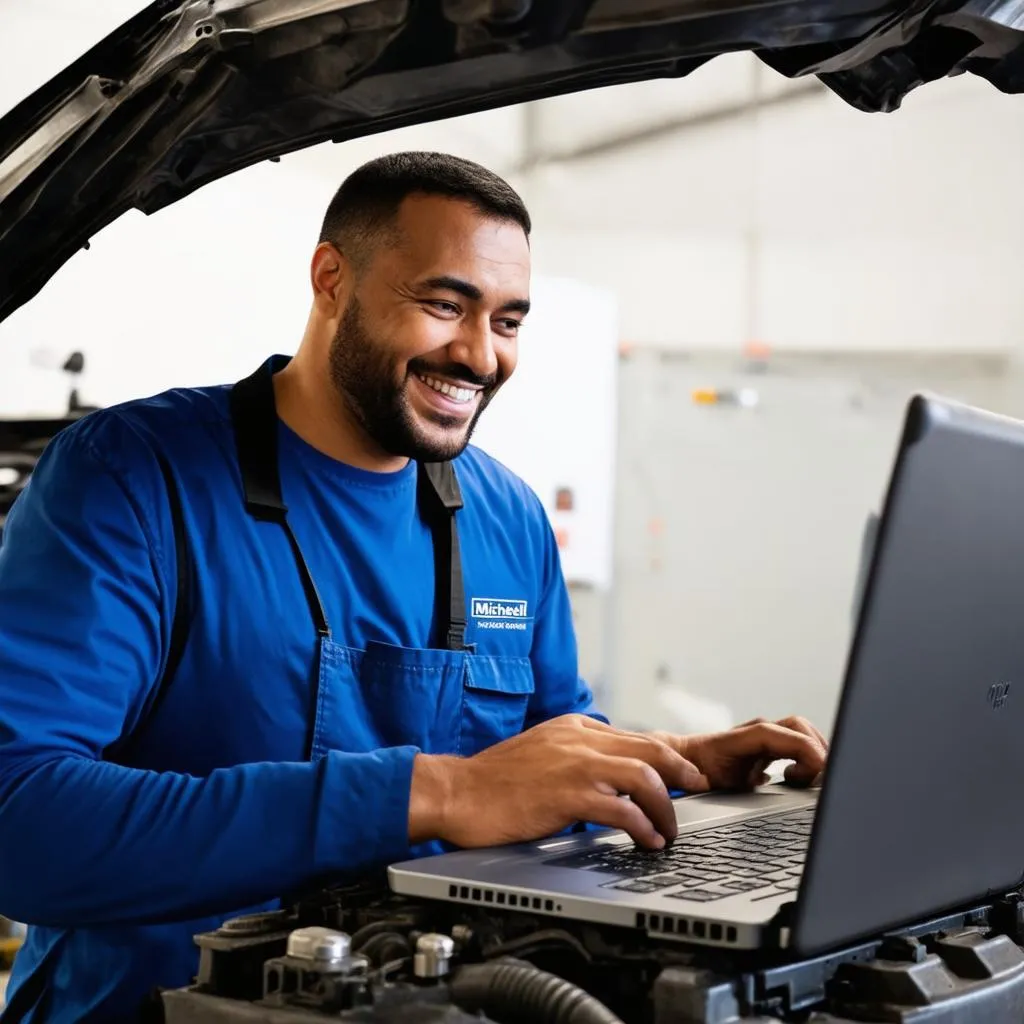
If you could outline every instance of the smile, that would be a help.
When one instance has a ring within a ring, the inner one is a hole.
[[[421,374],[417,374],[418,379],[427,386],[455,402],[462,403],[469,403],[478,394],[478,390],[456,387],[458,386]]]

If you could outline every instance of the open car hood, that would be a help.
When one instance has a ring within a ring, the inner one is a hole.
[[[32,297],[90,237],[130,208],[152,213],[222,175],[300,148],[562,93],[660,77],[683,77],[717,54],[748,49],[785,76],[816,75],[846,102],[866,111],[894,111],[908,91],[931,80],[964,70],[981,76],[1006,93],[1024,91],[1024,0],[513,0],[157,0],[0,120],[0,322]]]

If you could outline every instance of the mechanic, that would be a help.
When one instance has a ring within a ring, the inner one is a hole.
[[[721,734],[687,737],[617,731],[598,714],[579,676],[570,605],[553,535],[539,499],[515,475],[468,443],[479,416],[516,367],[518,333],[529,306],[530,215],[509,184],[475,164],[441,154],[403,153],[367,163],[345,181],[329,206],[311,263],[312,310],[295,357],[273,357],[236,385],[174,391],[91,414],[53,440],[9,517],[0,556],[0,913],[32,925],[13,972],[8,1020],[132,1021],[152,987],[188,985],[198,965],[193,936],[238,913],[272,907],[284,895],[447,845],[471,847],[544,837],[583,822],[626,829],[642,845],[661,848],[677,829],[668,790],[754,786],[771,760],[792,758],[791,779],[808,783],[825,765],[826,740],[803,719],[751,723]],[[587,379],[585,365],[565,384],[566,402]]]

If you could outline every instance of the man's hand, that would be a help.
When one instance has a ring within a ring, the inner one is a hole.
[[[668,788],[707,789],[700,772],[676,750],[655,736],[619,730],[582,715],[567,715],[546,722],[467,759],[419,754],[415,760],[410,805],[410,838],[413,843],[436,837],[466,848],[496,845],[547,837],[581,820],[624,830],[640,845],[659,849],[676,836],[677,823]]]
[[[721,733],[684,737],[663,733],[636,733],[617,729],[584,716],[570,715],[551,720],[467,759],[418,754],[414,766],[409,818],[411,843],[437,838],[467,849],[544,838],[580,821],[626,830],[639,845],[658,849],[676,837],[677,823],[668,788],[700,793],[712,789],[750,789],[764,781],[764,771],[773,760],[793,759],[785,775],[794,784],[810,785],[824,768],[828,746],[822,734],[802,718],[791,718],[772,723],[759,719]]]
[[[795,761],[785,771],[786,781],[793,785],[810,786],[824,770],[829,746],[823,734],[804,718],[792,717],[774,722],[759,718],[724,732],[694,736],[677,736],[659,732],[651,733],[698,767],[710,789],[748,790],[766,781],[765,771],[773,761],[787,759]]]

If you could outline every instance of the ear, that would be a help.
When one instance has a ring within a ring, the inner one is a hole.
[[[328,242],[322,242],[317,247],[311,260],[310,277],[313,293],[314,304],[320,307],[329,315],[345,306],[348,291],[354,283],[354,275],[348,262],[336,247]]]

